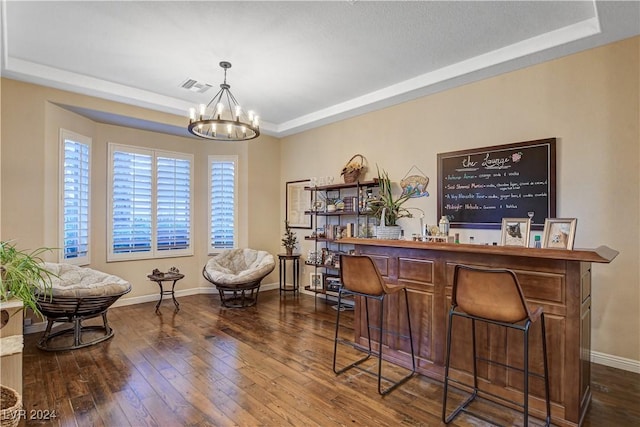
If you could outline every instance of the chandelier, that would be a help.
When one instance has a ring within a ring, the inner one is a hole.
[[[188,129],[190,133],[202,138],[220,141],[241,141],[254,139],[260,135],[259,124],[259,117],[252,111],[244,111],[230,91],[230,85],[226,82],[227,70],[233,65],[225,60],[218,64],[224,69],[224,81],[220,86],[220,90],[208,104],[200,104],[196,113],[196,108],[190,108],[189,112],[190,118]]]

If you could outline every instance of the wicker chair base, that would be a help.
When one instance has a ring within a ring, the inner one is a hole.
[[[113,337],[114,332],[108,324],[107,315],[107,310],[122,294],[108,296],[79,298],[54,296],[53,298],[41,297],[38,302],[39,309],[47,318],[48,323],[45,332],[37,344],[38,348],[47,351],[58,351],[78,349],[96,344]],[[83,326],[82,321],[101,316],[104,325]],[[73,343],[68,345],[68,340],[57,346],[53,338],[73,334]],[[72,323],[72,327],[51,333],[53,325],[57,322]],[[103,332],[96,337],[88,338],[86,336],[93,336],[95,331]]]
[[[228,308],[243,308],[256,305],[260,286],[262,279],[268,275],[270,271],[259,279],[244,283],[230,285],[218,283],[216,281],[212,280],[206,270],[206,264],[202,271],[203,276],[206,280],[215,285],[219,293],[222,305]]]
[[[223,306],[229,308],[241,308],[253,306],[257,303],[257,299],[260,285],[258,282],[257,286],[245,289],[241,289],[229,287],[221,287],[220,285],[216,285]]]
[[[57,322],[68,322],[65,320],[59,320],[48,318],[48,321],[45,333],[37,343],[37,347],[46,351],[60,351],[77,349],[93,345],[111,338],[115,334],[108,324],[106,312],[100,313],[103,318],[103,325],[82,326],[82,321],[91,317],[74,317],[71,321],[74,326],[51,333],[52,326]],[[63,344],[56,345],[54,339],[66,335],[73,335],[73,344],[69,345]],[[87,341],[85,333],[90,331],[94,331],[103,332],[103,334]]]

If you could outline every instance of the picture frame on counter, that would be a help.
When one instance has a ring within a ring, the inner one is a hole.
[[[574,242],[577,223],[577,218],[547,218],[544,225],[542,243],[542,248],[572,250]]]
[[[504,246],[529,247],[529,239],[531,227],[531,218],[503,218],[501,228],[501,245]]]
[[[314,272],[310,273],[310,281],[309,283],[310,289],[315,290],[319,290],[323,289],[323,273],[317,273]]]

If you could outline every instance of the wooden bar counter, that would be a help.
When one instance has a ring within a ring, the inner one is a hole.
[[[511,269],[516,273],[529,304],[543,307],[546,321],[552,412],[552,424],[567,426],[580,426],[590,402],[591,270],[592,263],[610,263],[619,253],[605,246],[594,249],[563,250],[388,240],[348,238],[340,242],[354,244],[356,253],[371,256],[387,282],[405,284],[409,291],[412,330],[420,374],[443,381],[447,317],[451,301],[454,266],[458,264]],[[479,356],[522,367],[522,336],[491,325],[476,324]],[[522,373],[496,365],[478,361],[478,375],[481,389],[517,401],[522,401]],[[472,384],[471,328],[466,319],[456,319],[453,330],[452,373],[467,384]],[[409,340],[388,336],[383,343],[387,358],[408,367],[410,363]],[[531,376],[530,414],[543,419],[544,409],[544,390],[542,380]],[[536,324],[530,334],[530,368],[532,372],[542,373],[540,326]],[[396,299],[389,299],[389,309],[385,308],[385,322],[408,332],[403,305]],[[363,345],[366,341],[364,312],[357,301],[355,316],[355,335]],[[374,320],[380,311],[371,303],[370,314]]]

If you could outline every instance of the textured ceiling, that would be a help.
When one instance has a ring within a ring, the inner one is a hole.
[[[224,59],[234,64],[227,76],[235,97],[246,107],[260,112],[264,133],[282,136],[483,78],[634,35],[640,34],[640,2],[549,1],[451,2],[377,2],[355,1],[314,2],[148,2],[2,1],[2,72],[4,76],[186,116],[189,106],[211,100],[224,76],[217,63]],[[179,86],[188,78],[214,86],[204,94],[193,93]],[[119,123],[127,119],[76,108],[74,110],[100,121]],[[127,125],[153,129],[153,124],[128,121]]]

